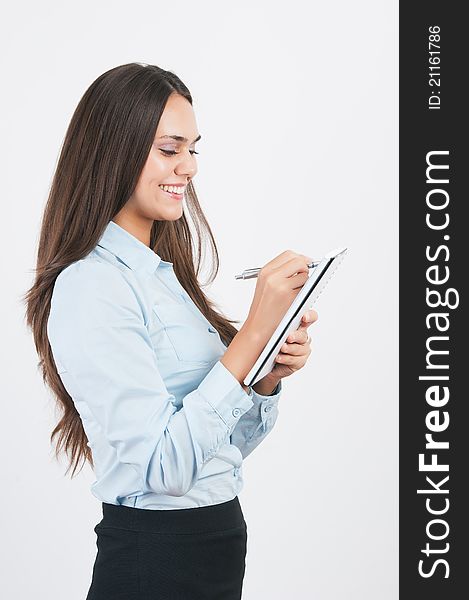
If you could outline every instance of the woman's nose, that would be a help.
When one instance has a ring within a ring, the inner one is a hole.
[[[192,178],[197,172],[197,165],[195,157],[189,153],[183,155],[181,154],[182,157],[177,166],[174,172],[179,175],[187,175]]]

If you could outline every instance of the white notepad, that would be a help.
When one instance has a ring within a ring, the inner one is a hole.
[[[326,254],[315,268],[313,268],[306,282],[300,290],[254,365],[244,380],[245,385],[252,386],[259,380],[272,371],[275,365],[275,359],[288,336],[299,327],[302,318],[319,296],[347,252],[347,248],[338,248]]]

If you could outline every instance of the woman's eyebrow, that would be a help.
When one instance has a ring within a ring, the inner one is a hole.
[[[165,138],[169,138],[173,139],[177,141],[186,142],[188,141],[188,139],[182,136],[176,135],[164,135],[157,138],[160,139]],[[201,135],[199,133],[199,136],[191,143],[194,143],[200,140],[201,139]]]

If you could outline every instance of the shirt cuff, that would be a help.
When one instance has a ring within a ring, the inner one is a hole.
[[[253,398],[255,393],[253,389],[249,386],[249,393],[245,392],[239,381],[235,377],[219,359],[214,365],[207,375],[198,386],[198,390],[200,394],[205,400],[218,414],[230,430],[234,427],[242,415],[248,411],[254,404]]]
[[[277,407],[282,389],[282,381],[280,380],[270,395],[264,395],[260,394],[253,390],[253,400],[255,404],[259,405],[261,420],[263,425],[263,429],[265,430],[270,417],[274,414]]]

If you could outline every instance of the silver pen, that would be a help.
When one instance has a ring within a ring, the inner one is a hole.
[[[261,270],[261,268],[254,268],[252,269],[248,269],[244,271],[240,274],[239,275],[235,275],[235,279],[245,279],[256,278]],[[314,261],[310,263],[307,264],[308,268],[313,268],[317,266],[320,262],[321,261]]]

